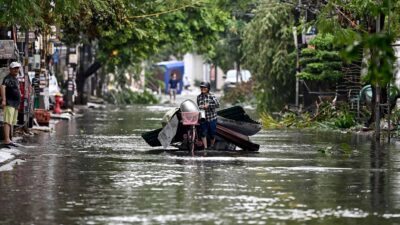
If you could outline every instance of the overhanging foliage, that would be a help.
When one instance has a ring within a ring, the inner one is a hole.
[[[329,34],[325,35],[319,34],[314,39],[310,41],[309,45],[314,47],[302,49],[301,53],[300,64],[302,71],[298,75],[299,78],[304,80],[331,81],[337,81],[343,77],[342,68],[342,60],[340,57],[338,49],[333,47],[333,36]]]
[[[291,5],[282,4],[275,0],[266,0],[261,3],[254,12],[255,16],[251,22],[246,26],[243,47],[245,55],[245,66],[252,72],[254,81],[254,92],[256,96],[258,109],[261,111],[270,111],[279,110],[292,99],[294,100],[295,62],[295,49],[292,28],[294,24],[294,19]]]

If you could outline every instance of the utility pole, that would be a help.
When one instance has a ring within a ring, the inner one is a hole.
[[[388,127],[388,143],[390,143],[391,125],[391,101],[390,97],[391,89],[391,85],[389,81],[389,84],[387,86],[387,99],[388,117],[388,121],[387,119]],[[390,36],[391,17],[390,13],[391,9],[391,1],[389,0],[388,3],[388,9],[389,7],[388,16],[388,29],[387,29]]]
[[[293,29],[294,42],[296,50],[296,71],[295,98],[295,105],[298,109],[299,105],[299,81],[298,74],[300,71],[300,47],[298,41],[297,27],[300,22],[300,18],[301,14],[300,10],[301,6],[301,0],[298,1],[298,5],[296,8],[297,13],[296,13],[295,17],[295,21],[296,25]]]
[[[27,129],[31,127],[31,117],[32,112],[31,111],[32,106],[31,108],[32,101],[30,89],[31,84],[28,73],[29,71],[29,29],[25,29],[25,36],[24,55],[23,66],[25,79],[24,86],[24,114],[24,129]]]
[[[297,27],[293,27],[293,32],[294,42],[296,50],[296,76],[295,93],[295,106],[298,107],[299,107],[299,81],[298,74],[300,70],[299,58],[300,56],[299,52],[299,48],[297,34]]]
[[[380,142],[380,106],[381,108],[380,102],[381,96],[380,98],[381,92],[381,88],[379,84],[375,84],[375,140],[378,142]],[[379,33],[381,29],[381,17],[380,14],[377,18],[376,23],[376,33]],[[373,58],[375,53],[376,54],[375,50],[373,49],[372,50],[371,55]],[[379,63],[379,58],[378,61],[375,63]]]

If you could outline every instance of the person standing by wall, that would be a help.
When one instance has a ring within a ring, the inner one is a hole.
[[[18,78],[17,78],[21,64],[17,62],[12,62],[9,67],[10,72],[3,80],[0,93],[2,98],[1,103],[3,109],[4,117],[4,122],[3,126],[4,134],[4,143],[6,147],[17,146],[16,144],[12,142],[13,126],[17,124],[18,110],[21,99],[21,95],[20,91]]]
[[[177,75],[174,71],[174,73],[172,73],[171,78],[169,81],[169,89],[170,101],[174,103],[176,99],[176,96],[179,83],[178,83],[179,81],[177,79]]]
[[[217,117],[216,108],[219,108],[219,102],[217,98],[210,92],[210,82],[201,82],[200,86],[201,94],[197,96],[197,103],[200,109],[205,111],[205,120],[200,122],[200,127],[201,131],[200,134],[203,144],[206,149],[214,149],[217,121]],[[210,138],[210,146],[207,145],[207,134]]]
[[[184,76],[183,85],[185,90],[189,90],[190,86],[190,82],[187,76]]]

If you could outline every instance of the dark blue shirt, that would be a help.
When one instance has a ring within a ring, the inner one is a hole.
[[[6,105],[9,106],[16,108],[19,108],[21,97],[21,95],[19,87],[19,83],[18,78],[9,74],[3,80],[2,86],[3,84],[5,87],[6,101]]]
[[[178,81],[179,80],[176,80],[170,79],[169,84],[170,84],[170,88],[173,89],[177,89]]]

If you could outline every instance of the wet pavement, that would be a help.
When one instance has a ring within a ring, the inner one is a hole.
[[[376,146],[366,136],[350,134],[291,130],[274,130],[262,131],[251,139],[261,145],[259,153],[221,152],[210,152],[193,157],[185,152],[172,149],[150,148],[140,137],[141,133],[161,127],[162,114],[175,105],[161,106],[110,107],[105,110],[87,110],[82,116],[70,121],[57,124],[56,132],[43,134],[30,139],[21,150],[28,154],[13,169],[0,172],[0,224],[292,224],[360,224],[373,225],[400,224],[400,144],[395,144]]]

